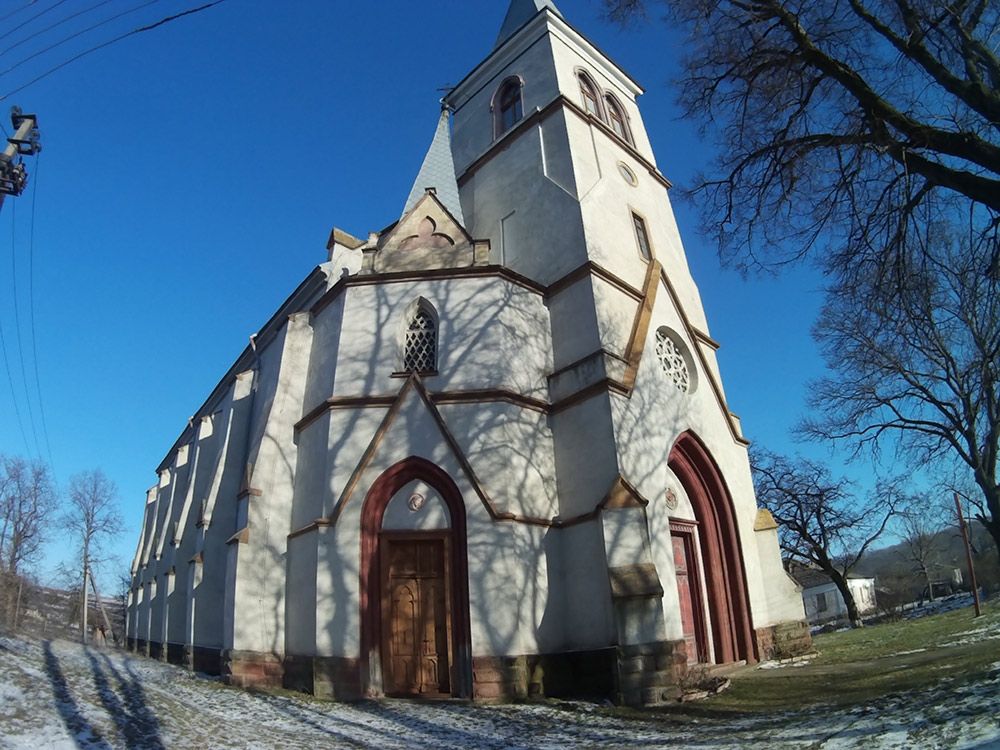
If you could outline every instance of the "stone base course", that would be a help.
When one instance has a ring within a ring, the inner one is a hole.
[[[168,663],[189,666],[185,660],[186,650],[183,644],[167,643],[165,650],[165,659]]]
[[[607,697],[614,693],[615,648],[559,653],[554,654],[507,656],[473,656],[473,699],[478,702],[499,702],[538,697]]]
[[[476,656],[472,658],[472,697],[475,702],[494,703],[543,697],[570,698],[610,698],[618,704],[644,706],[673,702],[681,696],[689,670],[684,640],[677,640],[553,654],[504,656]],[[274,654],[154,643],[132,638],[126,642],[129,650],[214,675],[221,675],[230,684],[246,688],[288,688],[331,700],[352,701],[362,698],[360,659],[356,658]],[[788,658],[807,653],[813,648],[808,625],[805,621],[791,621],[755,630],[761,660]]]
[[[779,623],[775,625],[757,629],[756,634],[761,660],[783,659],[804,654],[812,651],[812,641],[808,623],[804,620]]]
[[[657,705],[674,701],[682,694],[681,683],[687,673],[687,655],[684,640],[621,646],[617,648],[618,682],[614,697],[615,703],[634,706]]]
[[[211,675],[221,675],[222,671],[221,649],[195,646],[186,648],[186,664],[195,671]]]
[[[222,652],[221,665],[221,673],[224,680],[229,684],[245,688],[273,688],[282,687],[284,670],[281,658],[275,654],[233,650],[226,650]]]
[[[345,701],[361,699],[360,660],[356,658],[338,657],[321,657],[289,655],[284,658],[284,687],[313,694],[317,697]]]

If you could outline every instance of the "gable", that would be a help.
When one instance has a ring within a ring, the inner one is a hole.
[[[428,190],[406,215],[387,232],[379,236],[373,247],[370,242],[363,250],[365,257],[364,271],[370,273],[383,273],[470,267],[474,265],[485,265],[488,261],[489,241],[474,241],[438,198],[433,190]]]

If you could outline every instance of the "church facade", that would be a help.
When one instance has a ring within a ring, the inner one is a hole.
[[[494,50],[447,95],[434,138],[398,221],[361,239],[334,228],[326,258],[280,306],[200,407],[158,468],[159,482],[148,492],[128,605],[128,643],[140,652],[225,676],[236,685],[282,685],[340,699],[385,695],[465,697],[480,700],[584,693],[642,705],[672,699],[691,666],[756,661],[809,648],[801,596],[782,568],[773,519],[756,505],[742,428],[726,402],[712,339],[667,197],[670,184],[657,168],[636,102],[643,89],[543,0],[512,0]]]

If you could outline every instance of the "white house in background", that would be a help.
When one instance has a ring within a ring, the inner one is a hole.
[[[807,619],[810,624],[822,624],[838,620],[847,620],[847,608],[842,595],[831,579],[822,570],[797,566],[791,569],[791,575],[802,588],[802,599]],[[853,573],[847,575],[848,586],[853,596],[860,615],[873,613],[877,607],[875,578]]]
[[[400,215],[360,240],[334,228],[325,260],[292,292],[208,396],[158,467],[134,561],[127,630],[133,649],[224,675],[236,685],[283,685],[339,698],[386,695],[456,696],[492,700],[538,694],[599,693],[627,703],[655,703],[675,695],[689,664],[748,662],[810,648],[801,599],[781,565],[775,523],[755,502],[743,432],[724,395],[716,350],[667,197],[670,184],[656,164],[637,104],[641,87],[543,0],[512,0],[493,50],[448,94],[429,150]],[[439,80],[446,54],[427,79]]]

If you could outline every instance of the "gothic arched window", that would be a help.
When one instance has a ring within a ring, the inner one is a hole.
[[[437,337],[438,329],[436,316],[428,304],[421,302],[416,307],[408,322],[404,335],[403,348],[403,370],[407,372],[426,373],[432,373],[437,371]]]
[[[582,71],[578,71],[577,76],[579,81],[584,109],[589,114],[603,121],[604,117],[596,87],[589,75]]]
[[[627,143],[632,144],[632,139],[627,118],[621,105],[612,94],[605,94],[605,100],[610,126],[617,136]]]
[[[503,83],[498,91],[494,101],[495,123],[495,138],[510,130],[523,117],[522,84],[521,78],[513,77],[508,79]]]

